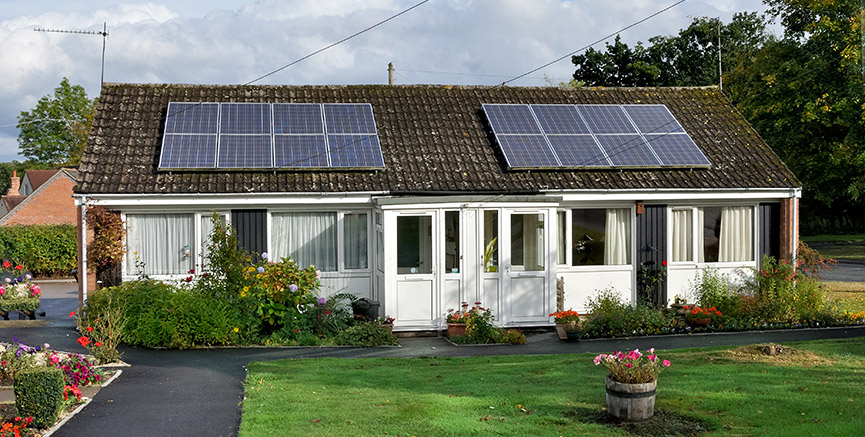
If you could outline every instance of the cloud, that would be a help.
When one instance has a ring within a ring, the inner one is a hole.
[[[0,126],[14,123],[19,112],[31,109],[42,95],[50,94],[65,75],[74,84],[82,84],[90,96],[98,95],[102,44],[100,36],[33,32],[36,27],[101,31],[103,22],[108,22],[105,74],[106,82],[218,83],[236,84],[250,81],[380,21],[416,3],[416,0],[341,0],[255,1],[237,6],[226,0],[113,4],[104,0],[95,2],[57,2],[55,11],[11,17],[0,21],[0,92],[6,104],[0,107]],[[542,65],[671,4],[669,0],[644,0],[628,2],[533,0],[433,0],[390,22],[258,82],[262,84],[362,84],[387,82],[387,62],[394,62],[398,83],[433,83],[493,85]],[[734,11],[751,4],[762,9],[758,0],[734,0],[722,10],[703,2],[688,2],[623,34],[623,39],[630,44],[657,34],[673,34],[690,23],[689,15],[721,16],[727,21]],[[543,86],[545,74],[556,82],[567,80],[573,71],[569,58],[511,84],[517,86]],[[0,159],[16,154],[17,128],[0,128]]]

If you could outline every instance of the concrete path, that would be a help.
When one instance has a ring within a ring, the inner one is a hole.
[[[241,415],[240,404],[243,398],[242,382],[246,375],[245,366],[250,361],[331,357],[358,359],[376,357],[399,357],[403,358],[518,354],[536,355],[591,352],[596,353],[635,348],[645,349],[652,347],[663,350],[695,347],[737,345],[765,342],[784,342],[865,336],[865,327],[817,330],[800,330],[610,339],[565,343],[558,340],[553,332],[528,335],[529,344],[522,346],[490,346],[456,347],[439,338],[400,339],[402,347],[368,348],[233,348],[185,351],[124,348],[124,360],[133,366],[125,369],[121,377],[96,395],[91,403],[57,432],[55,436],[138,436],[151,435],[174,436],[232,436],[237,434]],[[0,322],[0,341],[10,341],[14,336],[29,344],[50,343],[55,349],[77,352],[86,352],[75,341],[78,336],[68,316],[76,303],[67,301],[49,301],[53,299],[64,299],[61,284],[44,297],[45,308],[54,308],[40,324],[14,322],[14,326]]]

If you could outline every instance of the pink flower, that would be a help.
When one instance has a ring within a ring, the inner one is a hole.
[[[606,358],[608,356],[605,354],[601,354],[597,356],[596,356],[593,361],[596,366],[597,366],[601,363],[602,359]]]
[[[669,367],[671,364],[669,360],[663,360],[663,362],[662,363],[664,367]]]
[[[629,368],[633,367],[632,363],[628,362],[629,363],[625,363],[625,366]]]
[[[320,270],[316,270],[315,273],[316,279],[320,279],[322,275],[321,271]]]

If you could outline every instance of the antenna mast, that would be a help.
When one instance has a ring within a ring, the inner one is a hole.
[[[104,73],[105,55],[106,41],[108,34],[106,21],[103,24],[103,31],[90,31],[76,30],[54,29],[35,28],[34,31],[41,32],[66,33],[92,35],[101,35],[103,39],[101,66],[101,73],[100,88],[104,82]]]

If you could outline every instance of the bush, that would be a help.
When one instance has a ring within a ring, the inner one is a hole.
[[[825,306],[825,295],[817,280],[797,270],[792,264],[785,261],[778,262],[772,257],[764,256],[761,264],[762,268],[754,271],[754,275],[746,284],[746,290],[753,296],[754,302],[750,306],[752,316],[759,316],[765,323],[781,323],[798,322],[805,316],[822,312]]]
[[[33,417],[33,426],[42,429],[51,427],[58,418],[64,403],[64,376],[61,370],[51,367],[36,367],[22,371],[17,377],[14,382],[15,405],[19,415]]]
[[[18,226],[0,227],[0,252],[5,258],[15,260],[19,263],[27,266],[35,276],[71,276],[71,272],[77,265],[77,244],[76,239],[77,233],[75,225],[16,225]]]
[[[650,305],[643,303],[632,306],[622,300],[616,289],[609,288],[596,291],[596,296],[587,299],[587,307],[591,315],[583,325],[583,334],[588,338],[640,335],[646,335],[672,332],[677,322],[673,314],[657,310]]]
[[[700,307],[709,308],[713,307],[725,315],[733,315],[739,310],[741,297],[729,279],[726,275],[721,275],[716,269],[710,268],[704,268],[698,275],[696,279],[696,284],[691,284],[692,292],[696,298],[696,302]]]
[[[128,295],[116,296],[118,287],[99,289],[91,294],[84,308],[84,313],[76,320],[79,331],[88,340],[78,339],[79,343],[87,343],[85,346],[98,362],[102,364],[119,361],[122,355],[117,349],[123,336],[127,321],[126,316],[127,299]],[[70,316],[74,316],[73,312]]]
[[[361,322],[340,332],[336,337],[335,342],[340,345],[348,345],[369,347],[387,345],[397,345],[399,344],[395,336],[391,333],[389,329],[376,321],[369,321],[367,322]]]

